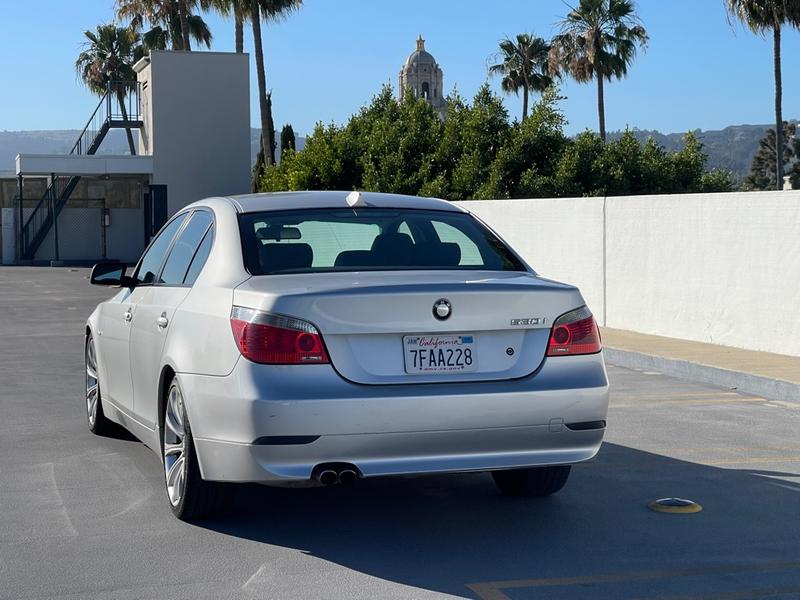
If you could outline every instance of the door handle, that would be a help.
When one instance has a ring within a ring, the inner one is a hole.
[[[129,308],[124,314],[124,319],[126,322],[130,322],[131,321],[133,316]]]
[[[163,329],[167,327],[169,322],[169,321],[166,316],[166,313],[162,313],[161,316],[156,319],[156,323],[159,328]]]

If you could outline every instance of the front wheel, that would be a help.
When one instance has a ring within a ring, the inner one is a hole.
[[[492,475],[495,483],[502,493],[509,496],[538,497],[554,494],[563,488],[567,481],[571,470],[570,464],[563,466],[555,466],[508,470],[493,471]]]
[[[196,456],[193,439],[185,407],[183,395],[177,379],[174,378],[168,390],[164,412],[162,448],[166,491],[173,514],[181,520],[188,521],[199,519],[212,513],[216,500],[216,488],[213,483],[203,480],[200,473]]]

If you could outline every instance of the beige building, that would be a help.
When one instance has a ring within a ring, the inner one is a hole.
[[[425,41],[420,34],[416,42],[416,50],[409,55],[399,74],[399,90],[401,102],[409,93],[417,98],[424,98],[430,105],[436,109],[440,117],[444,120],[446,108],[443,92],[443,72],[432,55],[425,50]]]

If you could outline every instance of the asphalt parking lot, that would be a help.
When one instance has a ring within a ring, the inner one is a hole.
[[[646,372],[609,367],[612,395],[607,441],[595,462],[575,468],[567,487],[557,496],[539,501],[500,497],[487,474],[365,480],[349,487],[291,490],[249,486],[228,490],[229,514],[196,526],[174,520],[166,503],[157,456],[132,437],[100,438],[87,432],[83,410],[83,323],[95,304],[109,291],[89,286],[85,269],[0,268],[0,598],[140,599],[144,598],[383,599],[442,598],[592,600],[800,598],[800,404],[782,403]],[[677,495],[699,501],[704,511],[687,515],[656,514],[645,507],[650,500]]]

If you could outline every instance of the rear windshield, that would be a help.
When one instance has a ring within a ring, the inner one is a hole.
[[[322,209],[274,211],[243,214],[239,216],[245,266],[252,275],[347,271],[388,270],[477,270],[524,271],[525,267],[493,234],[468,214],[433,210],[354,208],[350,209]]]

